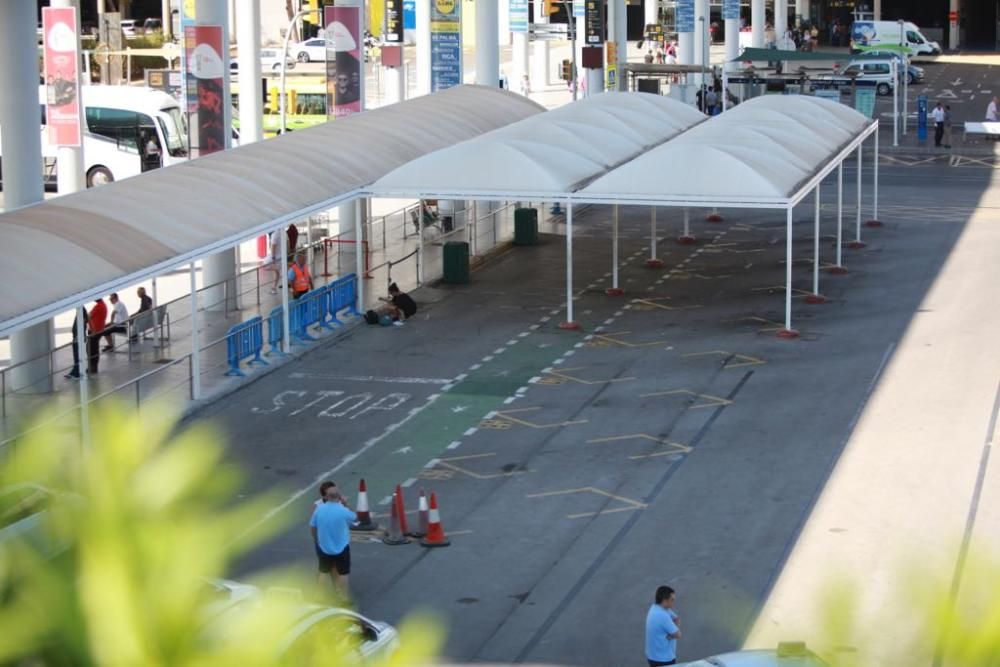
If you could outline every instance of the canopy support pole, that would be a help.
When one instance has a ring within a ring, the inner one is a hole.
[[[793,241],[793,207],[789,206],[786,210],[786,285],[785,308],[785,321],[784,328],[780,329],[777,334],[780,338],[793,339],[799,337],[799,332],[793,329],[791,325],[792,283]]]
[[[356,288],[355,293],[357,302],[355,307],[359,313],[365,312],[364,282],[363,278],[368,275],[368,268],[365,263],[365,257],[363,240],[362,219],[362,199],[355,199],[355,244]]]
[[[424,270],[424,238],[423,207],[420,210],[420,219],[418,236],[417,261],[416,281],[418,287],[423,284]],[[420,200],[422,206],[424,200]]]
[[[282,314],[282,352],[286,354],[290,353],[290,322],[288,272],[288,244],[287,233],[285,229],[279,229],[278,234],[280,241],[280,256],[274,260],[280,267]]]
[[[192,344],[190,370],[190,395],[192,400],[196,401],[201,398],[201,384],[200,377],[201,373],[198,308],[198,294],[196,284],[196,278],[195,261],[192,261],[189,268],[190,286]]]
[[[829,271],[832,274],[844,274],[848,271],[843,265],[842,249],[843,243],[843,160],[838,166],[838,189],[837,228],[836,251],[836,259],[835,266],[831,267]]]
[[[694,244],[697,238],[690,234],[690,210],[686,206],[683,210],[683,224],[684,222],[683,234],[677,238],[677,243],[684,245]]]
[[[646,263],[649,268],[662,268],[664,264],[657,256],[657,242],[658,238],[656,214],[656,206],[650,206],[650,256]]]
[[[83,453],[89,453],[91,446],[90,432],[89,397],[89,387],[86,377],[90,361],[87,353],[88,347],[86,316],[86,306],[81,306],[76,309],[75,328],[75,340],[71,343],[75,346],[77,363],[73,369],[81,380],[79,384],[80,417],[81,439]]]
[[[619,287],[619,204],[613,205],[612,230],[612,252],[613,256],[612,279],[612,286],[605,291],[608,296],[623,296],[624,290]]]
[[[813,292],[805,297],[805,302],[809,304],[819,304],[823,303],[827,300],[819,291],[820,244],[821,197],[821,185],[817,184],[815,191],[814,234],[813,280]]]
[[[856,220],[856,234],[855,239],[848,244],[848,247],[852,249],[861,249],[867,245],[861,240],[862,212],[863,183],[862,179],[863,173],[863,147],[860,143],[857,148],[857,189]]]
[[[579,330],[582,326],[574,320],[573,303],[573,250],[572,246],[573,226],[573,205],[571,201],[567,201],[566,214],[566,295],[567,303],[566,307],[567,319],[559,325],[560,329],[569,330]]]
[[[873,209],[872,218],[864,223],[869,227],[881,227],[882,223],[879,218],[878,213],[878,189],[879,157],[879,131],[877,125],[874,134],[875,139],[874,144],[873,179]]]

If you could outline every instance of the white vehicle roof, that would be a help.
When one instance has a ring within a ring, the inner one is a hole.
[[[164,92],[148,87],[97,85],[84,85],[82,89],[82,95],[85,106],[102,106],[112,108],[122,108],[139,109],[148,111],[179,107],[176,99]],[[45,85],[39,85],[39,104],[46,104],[46,89]]]

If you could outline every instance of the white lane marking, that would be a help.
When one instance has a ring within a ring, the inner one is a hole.
[[[541,322],[546,322],[551,320],[551,317],[547,316],[545,316],[540,319]]]
[[[452,450],[456,449],[457,448],[461,445],[461,441],[452,441],[447,447],[447,449]]]
[[[515,339],[512,339],[507,341],[506,345],[511,346],[516,344],[519,342]]]
[[[409,384],[433,384],[442,385],[451,382],[451,379],[441,378],[405,377],[393,377],[357,375],[346,375],[296,372],[288,375],[293,379],[343,380],[348,381],[377,382]]]
[[[528,390],[528,386],[522,386],[517,389],[515,393],[519,394],[523,394],[524,393]]]
[[[494,357],[489,355],[484,357],[480,360],[484,363],[486,363],[492,361]]]
[[[604,324],[611,324],[614,320],[614,318],[612,316],[611,318],[607,318],[604,322]]]
[[[469,376],[465,373],[462,373],[454,378],[454,382],[458,383],[466,379]]]
[[[490,411],[482,418],[485,420],[491,419],[497,415],[496,411]]]
[[[403,482],[401,486],[407,488],[411,486],[417,482],[417,478],[410,478]]]
[[[474,371],[479,369],[482,367],[481,364],[477,363],[470,366],[470,370]]]
[[[566,357],[573,355],[575,352],[575,350],[569,350],[565,352],[563,356]]]
[[[465,431],[463,435],[468,436],[470,436],[474,434],[478,429],[477,427],[471,427]]]
[[[540,325],[538,324],[533,324],[528,328],[534,331],[540,328]]]
[[[530,332],[529,332],[525,331],[527,332],[522,332],[517,335],[522,338],[527,336],[530,335]]]
[[[529,384],[533,384],[538,382],[542,378],[539,376],[534,376],[528,380]]]
[[[427,462],[424,466],[425,469],[433,468],[435,466],[439,463],[439,459],[438,458],[434,458]]]
[[[583,345],[583,343],[581,342],[579,342],[574,345],[575,348],[581,348]]]
[[[563,357],[558,359],[557,359],[552,363],[555,365],[561,365],[564,361]]]
[[[447,391],[453,388],[454,384],[452,383],[448,383],[442,387],[442,391]]]
[[[508,404],[512,403],[518,397],[512,396],[511,397],[507,397],[503,402],[505,405]]]

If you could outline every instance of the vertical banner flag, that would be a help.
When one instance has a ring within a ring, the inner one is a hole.
[[[327,51],[327,101],[328,117],[336,118],[343,117],[362,111],[363,77],[362,65],[363,61],[361,31],[362,8],[358,6],[337,5],[324,7],[324,33]]]
[[[529,0],[509,0],[509,28],[511,33],[525,33],[529,32]]]
[[[462,47],[461,24],[461,0],[431,0],[431,93],[462,84]]]
[[[402,0],[385,0],[385,23],[386,27],[385,31],[384,42],[391,45],[402,45],[404,41],[404,13]]]
[[[723,0],[723,5],[722,16],[724,20],[735,19],[740,19],[740,4],[739,0]]]
[[[609,41],[605,43],[606,51],[605,67],[606,71],[605,79],[606,83],[606,90],[612,91],[617,90],[618,85],[617,76],[617,43],[613,41]]]
[[[187,101],[192,120],[190,124],[192,136],[197,142],[197,157],[224,150],[227,130],[225,126],[224,89],[223,35],[222,26],[204,25],[189,26],[184,31]]]
[[[416,0],[403,0],[402,4],[403,6],[403,10],[404,30],[416,30]]]
[[[586,0],[585,7],[585,44],[590,45],[598,45],[604,42],[604,0]]]
[[[693,33],[695,30],[695,0],[677,0],[675,9],[676,19],[676,31],[679,33]]]
[[[585,9],[585,0],[573,0],[573,18],[584,18],[586,14]]]
[[[79,60],[76,9],[72,7],[55,8],[43,6],[42,11],[44,50],[44,70],[46,86],[46,125],[50,144],[60,146],[81,146],[80,108],[79,93],[77,87]]]

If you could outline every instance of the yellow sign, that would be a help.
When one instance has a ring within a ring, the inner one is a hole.
[[[611,40],[606,43],[606,74],[605,78],[607,90],[617,90],[618,86],[617,77],[617,44]]]
[[[454,12],[456,3],[455,0],[435,0],[437,11],[443,14],[450,14]]]
[[[190,19],[194,19],[196,16],[196,0],[184,0],[183,4],[183,8],[184,18]]]

